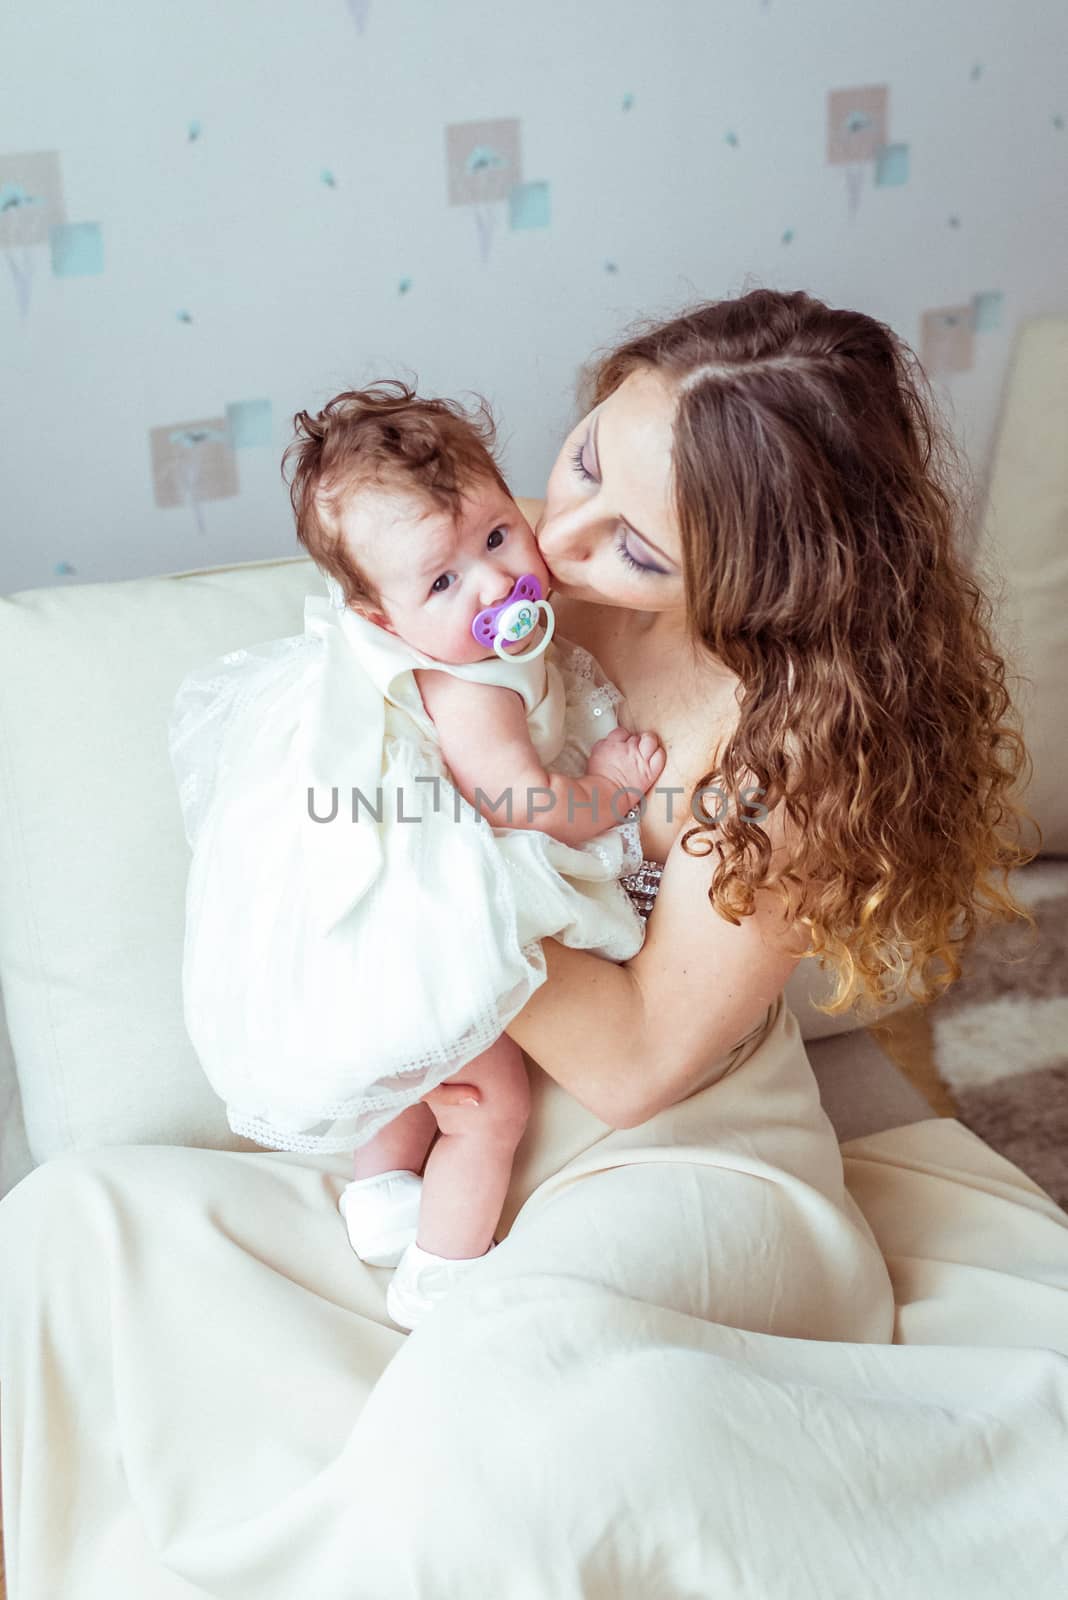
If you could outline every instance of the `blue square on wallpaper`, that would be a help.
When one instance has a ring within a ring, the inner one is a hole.
[[[104,271],[104,264],[102,232],[99,224],[90,222],[53,225],[50,230],[50,242],[53,274],[60,276],[98,275]]]
[[[909,177],[909,146],[905,144],[891,144],[879,148],[876,153],[875,164],[875,186],[895,186],[905,184]]]
[[[981,292],[973,296],[973,327],[976,332],[989,332],[1000,328],[1002,320],[1003,293],[999,291]]]
[[[511,229],[531,229],[548,227],[550,223],[550,190],[548,182],[538,181],[516,184],[509,193],[509,218]]]
[[[272,407],[269,398],[227,404],[226,411],[231,447],[236,448],[270,446],[272,442]]]

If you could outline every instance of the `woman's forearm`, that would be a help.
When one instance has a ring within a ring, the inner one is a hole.
[[[625,1126],[634,1106],[641,1101],[643,1081],[651,1074],[650,1041],[641,990],[627,967],[547,939],[542,942],[547,965],[547,980],[509,1025],[507,1032],[539,1066],[599,1119],[612,1127]]]

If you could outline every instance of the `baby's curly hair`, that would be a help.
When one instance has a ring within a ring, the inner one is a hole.
[[[487,402],[478,395],[472,412],[452,400],[421,397],[401,379],[383,379],[362,390],[347,390],[331,398],[319,413],[299,412],[293,417],[296,435],[283,454],[281,472],[288,485],[298,540],[320,568],[340,584],[346,604],[362,609],[381,606],[381,596],[344,541],[338,515],[343,502],[363,485],[415,490],[435,508],[458,515],[462,500],[474,482],[489,478],[510,495],[495,458],[496,426]],[[291,480],[285,475],[292,464]]]
[[[768,832],[736,812],[690,829],[682,841],[688,853],[718,856],[708,897],[718,913],[734,924],[753,910],[755,889],[777,887],[787,915],[810,930],[809,953],[833,969],[837,983],[824,1014],[837,1015],[858,1001],[892,1002],[903,979],[909,996],[927,1002],[955,981],[981,918],[1034,920],[1007,889],[1007,872],[1035,858],[1018,840],[1025,812],[1011,793],[1031,766],[1005,682],[1007,665],[992,639],[992,607],[962,553],[970,500],[964,471],[916,357],[890,328],[861,313],[830,308],[810,295],[757,289],[736,299],[699,304],[671,321],[639,324],[631,337],[587,367],[585,401],[597,405],[636,369],[659,371],[679,396],[673,426],[673,485],[692,634],[742,680],[738,726],[698,786],[718,784],[726,796],[760,783],[770,810],[782,799],[790,844],[784,867],[774,869]]]

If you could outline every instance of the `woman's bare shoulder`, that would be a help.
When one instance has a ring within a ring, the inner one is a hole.
[[[533,529],[541,515],[544,505],[544,499],[522,498],[516,498],[515,503],[532,528]]]

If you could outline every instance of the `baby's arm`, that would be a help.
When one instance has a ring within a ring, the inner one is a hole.
[[[460,793],[493,825],[545,831],[567,845],[578,846],[620,821],[663,772],[665,755],[655,734],[628,734],[619,729],[592,749],[586,775],[576,778],[546,770],[531,741],[523,700],[516,690],[462,680],[441,670],[419,669],[414,673],[427,711],[436,726],[444,760]]]

